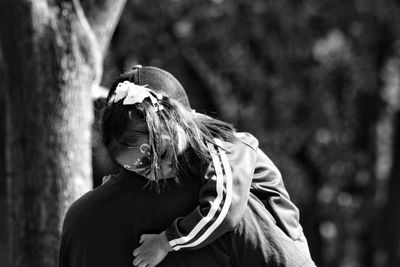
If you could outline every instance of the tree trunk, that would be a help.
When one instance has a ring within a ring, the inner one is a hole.
[[[91,89],[100,81],[104,43],[100,43],[84,14],[78,0],[66,1],[33,0],[27,1],[1,1],[1,37],[7,75],[6,98],[7,130],[6,137],[10,239],[12,266],[57,266],[59,236],[63,218],[67,209],[74,200],[92,188],[91,171],[91,126],[93,118]],[[113,1],[115,11],[119,14],[126,0]],[[117,17],[113,11],[108,20],[104,19],[103,23],[115,25]]]

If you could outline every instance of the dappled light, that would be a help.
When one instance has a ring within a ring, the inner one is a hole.
[[[291,198],[300,210],[300,218],[314,260],[319,267],[374,267],[399,266],[400,262],[400,73],[400,5],[397,1],[321,0],[292,1],[288,0],[133,0],[126,3],[112,39],[106,40],[101,49],[110,46],[98,62],[77,45],[68,44],[79,54],[77,61],[67,61],[75,66],[75,76],[66,76],[59,80],[66,95],[70,92],[64,79],[77,78],[71,86],[78,92],[100,85],[109,88],[117,76],[138,64],[156,66],[167,70],[179,79],[187,92],[193,109],[230,122],[239,130],[251,132],[260,140],[260,146],[279,168]],[[88,168],[64,181],[71,188],[89,188],[87,179],[93,179],[94,188],[100,185],[102,177],[116,170],[101,140],[99,120],[104,103],[105,90],[102,86],[92,106],[79,102],[80,108],[69,107],[71,111],[81,112],[88,127],[72,136],[89,139],[91,129],[93,172]],[[6,158],[4,141],[0,146],[0,207],[6,207]],[[6,250],[6,212],[0,209],[0,263],[11,251]],[[0,137],[6,141],[5,100],[16,96],[15,90],[7,89],[10,93],[5,97],[3,91],[0,97],[1,130]],[[0,85],[5,88],[7,74],[5,56],[7,43],[3,34],[0,57]],[[90,151],[80,154],[78,149],[64,162],[67,169],[83,155],[86,163],[90,168]],[[65,195],[58,205],[69,206],[73,194],[58,188],[58,195]],[[101,81],[93,66],[100,63],[104,65]],[[53,119],[69,131],[74,127],[59,120],[63,113]],[[64,144],[62,149],[74,148],[78,146],[72,137],[71,144]],[[85,80],[79,80],[81,72],[76,69],[84,64]],[[50,83],[43,82],[40,86],[52,92]],[[83,10],[88,11],[91,4],[83,5]],[[54,137],[64,136],[59,130]],[[77,117],[74,125],[81,126]],[[41,59],[38,54],[31,61]],[[12,129],[19,129],[15,122]],[[25,81],[24,90],[29,90]],[[77,97],[88,97],[88,93]]]

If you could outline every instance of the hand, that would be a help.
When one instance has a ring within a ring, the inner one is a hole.
[[[133,261],[133,266],[146,267],[151,267],[155,266],[161,262],[167,255],[172,249],[167,239],[165,232],[158,234],[145,234],[141,235],[140,240],[141,245],[132,252],[135,257]]]

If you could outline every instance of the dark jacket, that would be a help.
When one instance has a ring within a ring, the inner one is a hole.
[[[249,134],[238,134],[239,140],[236,144],[230,144],[215,140],[216,145],[208,144],[213,159],[209,163],[201,162],[192,155],[188,172],[176,183],[173,178],[163,181],[164,189],[158,194],[149,186],[146,179],[131,172],[124,171],[103,185],[87,193],[72,205],[66,215],[63,226],[60,250],[60,267],[114,267],[131,267],[133,258],[132,252],[139,244],[140,235],[145,233],[154,234],[167,229],[169,241],[175,251],[170,253],[158,266],[225,266],[314,266],[309,254],[307,244],[298,221],[298,210],[291,202],[285,189],[279,172],[269,159],[258,148],[258,141]]]

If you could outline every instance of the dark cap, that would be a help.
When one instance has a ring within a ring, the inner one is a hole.
[[[127,80],[134,83],[138,85],[147,85],[149,89],[151,89],[158,93],[165,95],[179,102],[184,106],[190,110],[190,104],[188,98],[184,89],[180,83],[173,75],[166,71],[156,67],[148,66],[135,66],[133,69],[123,74],[116,82],[117,83]],[[112,87],[115,88],[116,84]]]

